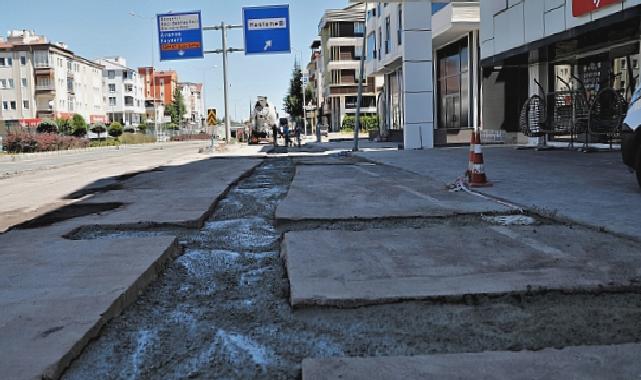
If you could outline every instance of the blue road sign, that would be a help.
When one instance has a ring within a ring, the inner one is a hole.
[[[202,20],[200,11],[163,14],[157,14],[157,20],[159,37],[160,57],[161,61],[203,58],[204,56],[202,30]]]
[[[272,54],[291,53],[289,5],[277,5],[275,6],[251,7],[243,7],[243,22],[245,46],[245,55]]]

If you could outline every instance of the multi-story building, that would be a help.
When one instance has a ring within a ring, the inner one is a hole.
[[[145,85],[143,80],[136,70],[128,67],[126,61],[123,57],[108,57],[95,61],[99,64],[103,66],[103,82],[104,102],[109,122],[118,122],[125,126],[131,126],[138,125],[145,122]]]
[[[203,85],[200,83],[194,83],[184,82],[177,85],[182,94],[186,110],[185,118],[187,123],[192,127],[196,128],[201,127],[206,117],[204,108]]]
[[[9,32],[7,39],[0,39],[0,119],[4,120],[6,125],[20,125],[25,126],[36,125],[45,119],[70,118],[75,114],[81,114],[88,123],[105,122],[106,116],[103,104],[102,79],[102,66],[75,54],[62,43],[50,43],[45,37],[36,35],[31,31],[23,30]]]
[[[176,71],[171,70],[157,71],[152,67],[143,67],[138,69],[138,72],[143,79],[145,86],[145,97],[147,101],[155,101],[165,106],[171,104],[174,100],[174,96],[178,83],[178,79]]]
[[[367,17],[367,43],[366,74],[370,76],[381,75],[384,79],[384,85],[378,97],[381,134],[387,138],[404,142],[405,148],[421,148],[450,143],[469,142],[479,106],[478,70],[473,72],[473,67],[478,67],[479,1],[451,1],[435,2],[374,3],[368,6]]]
[[[143,79],[145,87],[145,102],[147,121],[155,123],[163,123],[166,119],[164,113],[165,107],[174,102],[174,96],[178,81],[177,74],[174,70],[162,71],[157,71],[152,67],[140,67],[137,72]]]
[[[323,77],[322,58],[320,48],[321,44],[320,40],[315,40],[310,47],[312,51],[311,57],[306,69],[306,74],[308,78],[308,87],[311,89],[312,95],[311,99],[306,99],[307,105],[308,106],[305,111],[308,125],[310,125],[314,134],[318,122],[324,124],[328,122],[325,120],[319,120],[319,108],[323,101]]]
[[[483,72],[483,129],[503,131],[511,141],[527,142],[519,131],[519,115],[523,105],[529,96],[568,90],[568,88],[584,89],[589,96],[593,96],[604,88],[613,88],[629,101],[637,84],[640,70],[641,10],[640,0],[608,0],[594,1],[566,0],[542,1],[536,0],[488,1],[482,0],[481,5],[481,64]]]
[[[357,106],[358,82],[360,75],[360,59],[363,43],[365,20],[364,12],[365,6],[359,3],[342,9],[326,11],[319,24],[319,34],[321,38],[320,51],[322,74],[323,102],[322,111],[328,122],[331,131],[339,131],[345,115],[355,115]],[[376,115],[376,78],[365,77],[361,115]]]

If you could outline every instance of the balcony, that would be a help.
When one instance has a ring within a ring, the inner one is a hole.
[[[328,62],[327,67],[328,70],[335,70],[348,69],[355,70],[359,68],[360,61],[356,60],[338,60],[336,61],[332,61]]]
[[[361,44],[362,42],[362,37],[329,37],[327,41],[327,47],[342,46],[356,46]]]
[[[55,94],[55,87],[52,83],[48,85],[36,85],[35,90],[36,95],[44,95],[49,94],[53,95],[54,92]]]
[[[45,77],[53,77],[54,75],[54,69],[50,67],[38,66],[39,67],[35,67],[34,71],[36,76]]]

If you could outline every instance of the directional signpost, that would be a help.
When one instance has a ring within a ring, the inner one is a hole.
[[[225,137],[229,144],[231,136],[228,104],[227,57],[229,53],[244,51],[246,55],[269,54],[282,54],[291,53],[289,6],[285,5],[268,6],[243,8],[243,25],[229,25],[223,22],[218,26],[202,26],[201,11],[160,14],[157,17],[161,61],[190,59],[195,58],[204,58],[204,54],[223,54],[223,75],[225,114]],[[222,41],[222,49],[204,51],[203,46],[203,31],[221,31]],[[245,49],[236,49],[227,47],[227,30],[244,28],[244,35]],[[216,113],[209,111],[208,118],[208,124],[216,123]]]
[[[160,56],[160,61],[191,59],[204,57],[202,29],[201,15],[200,11],[189,12],[162,14],[157,15],[158,30],[159,34]]]
[[[243,23],[245,47],[245,55],[278,54],[286,54],[291,53],[289,5],[276,5],[274,6],[252,7],[243,8]]]

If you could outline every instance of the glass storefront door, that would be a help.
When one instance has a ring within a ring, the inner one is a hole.
[[[437,52],[438,63],[437,68],[438,114],[438,128],[447,129],[448,133],[455,133],[462,129],[471,128],[469,114],[470,95],[469,86],[469,59],[468,38],[466,37],[445,47]]]

